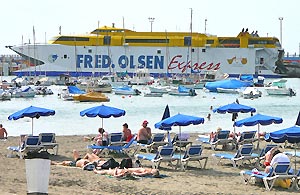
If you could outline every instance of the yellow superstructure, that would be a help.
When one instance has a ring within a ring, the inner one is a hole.
[[[213,47],[236,48],[260,47],[267,48],[281,47],[278,39],[274,37],[259,37],[256,35],[250,34],[247,32],[241,32],[235,37],[220,37],[208,35],[200,33],[182,32],[138,32],[126,29],[104,26],[96,29],[89,34],[76,36],[72,35],[67,36],[61,35],[53,38],[53,40],[49,43],[56,44],[78,46],[136,46],[175,47]]]

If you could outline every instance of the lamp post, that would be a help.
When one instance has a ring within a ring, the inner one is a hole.
[[[152,26],[155,19],[154,17],[149,17],[148,19],[150,23],[150,28],[152,33]]]
[[[283,17],[280,17],[278,18],[280,22],[280,39],[281,47],[283,47],[282,38],[282,25]]]

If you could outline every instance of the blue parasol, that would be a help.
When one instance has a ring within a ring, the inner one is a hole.
[[[16,112],[12,114],[7,118],[10,120],[17,120],[21,118],[27,117],[32,118],[32,136],[33,134],[33,118],[35,118],[39,119],[41,115],[42,116],[48,116],[55,115],[55,111],[50,109],[43,108],[39,107],[31,106]]]
[[[190,115],[178,114],[171,117],[165,119],[155,124],[155,128],[166,128],[174,126],[179,126],[179,134],[181,138],[181,126],[196,125],[204,123],[204,118],[200,117],[192,116]],[[180,159],[181,157],[181,149],[180,151]]]
[[[216,112],[221,114],[232,113],[232,121],[236,122],[235,121],[238,115],[238,113],[252,113],[256,112],[256,109],[252,107],[240,104],[239,103],[237,99],[237,102],[236,102],[222,106],[213,110],[213,112]],[[234,129],[234,134],[235,132],[235,127]]]
[[[257,130],[258,135],[258,139],[257,148],[259,148],[259,142],[260,138],[259,135],[260,129],[260,125],[266,126],[264,125],[270,125],[274,123],[275,124],[279,124],[283,122],[283,120],[282,118],[265,115],[260,114],[256,114],[256,115],[234,122],[234,126],[240,127],[245,126],[253,126],[258,125],[258,132]]]
[[[170,106],[166,105],[162,118],[162,120],[163,120],[170,117],[170,112],[169,107]],[[167,130],[167,134],[169,143],[170,146],[171,144],[170,132],[169,132],[171,129],[171,127],[161,127],[158,129],[163,130]]]
[[[103,118],[118,117],[124,116],[126,114],[125,110],[123,110],[118,108],[107,106],[106,107],[103,103],[101,106],[97,106],[90,108],[84,110],[80,112],[80,116],[95,117],[99,116],[98,117],[102,118],[102,129],[103,127]]]

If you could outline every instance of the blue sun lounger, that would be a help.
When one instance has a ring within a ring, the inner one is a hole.
[[[90,149],[97,149],[101,150],[100,154],[108,154],[110,151],[115,152],[127,154],[129,156],[134,156],[137,150],[137,146],[135,142],[135,140],[136,136],[133,136],[130,141],[126,144],[121,146],[122,145],[114,145],[106,146],[88,145],[87,148]],[[132,155],[130,155],[130,152],[133,148],[134,151]]]
[[[276,180],[281,179],[290,179],[294,180],[298,176],[290,172],[291,164],[289,163],[276,163],[270,168],[270,172],[268,173],[263,172],[255,170],[245,170],[240,172],[240,174],[242,177],[242,178],[246,185],[247,184],[251,181],[251,178],[256,179],[261,179],[266,189],[266,190],[270,191],[274,185]]]
[[[181,169],[184,170],[188,167],[188,163],[191,161],[198,161],[200,165],[201,168],[205,169],[208,160],[208,156],[204,156],[202,155],[203,147],[200,145],[189,145],[186,150],[184,154],[181,155],[177,154],[173,155],[172,158],[180,161],[178,162],[181,163]],[[204,160],[204,164],[202,167],[201,161]]]
[[[41,147],[39,140],[39,136],[27,136],[24,141],[24,143],[20,146],[10,146],[7,148],[10,152],[11,153],[7,155],[12,157],[13,153],[17,153],[18,157],[19,156],[22,160],[26,154],[30,152],[39,152],[43,147],[42,145]]]
[[[173,146],[159,146],[157,151],[156,154],[151,153],[141,154],[136,154],[135,156],[136,160],[147,160],[151,162],[153,168],[158,169],[161,163],[162,162],[166,162],[170,165],[172,165],[176,170],[178,165],[179,159],[175,158],[173,158],[174,150],[175,152],[175,147]],[[177,162],[175,166],[174,167],[172,163],[174,161],[176,161]]]
[[[246,160],[250,162],[252,164],[251,160],[253,160],[257,159],[259,155],[255,153],[253,153],[254,145],[252,144],[243,144],[237,151],[235,154],[227,153],[222,153],[212,154],[216,159],[220,159],[219,160],[217,164],[220,164],[223,159],[231,161],[231,162],[233,165],[233,167],[235,167],[239,166],[238,162],[243,162]]]

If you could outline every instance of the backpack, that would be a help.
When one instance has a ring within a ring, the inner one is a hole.
[[[101,165],[101,169],[106,169],[113,168],[111,169],[118,167],[119,167],[119,163],[116,161],[114,160],[116,159],[111,158],[110,159],[105,162],[105,163]]]
[[[130,158],[125,158],[124,160],[123,158],[120,164],[120,167],[121,169],[126,168],[132,168],[133,167],[132,163],[132,159]]]

